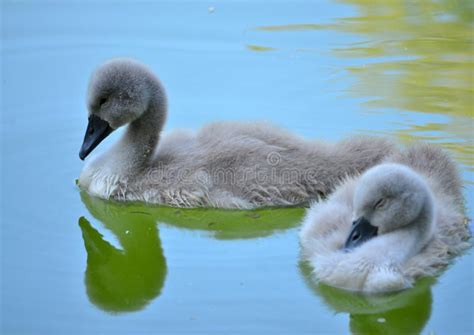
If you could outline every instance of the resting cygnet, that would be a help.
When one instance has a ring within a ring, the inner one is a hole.
[[[417,277],[434,275],[440,267],[446,265],[451,256],[459,253],[470,244],[466,242],[470,235],[464,214],[460,178],[455,165],[446,153],[434,146],[426,144],[418,144],[408,149],[403,153],[395,155],[383,163],[368,170],[360,177],[352,177],[343,182],[326,201],[314,204],[307,213],[300,235],[303,257],[309,261],[314,270],[314,275],[316,279],[329,285],[349,290],[369,292],[382,292],[395,291],[410,287]]]
[[[144,65],[128,59],[116,59],[107,62],[98,68],[90,80],[88,96],[89,122],[80,154],[81,159],[86,158],[93,149],[115,129],[127,125],[124,135],[115,145],[103,154],[87,162],[79,178],[79,186],[91,194],[103,198],[124,201],[137,201],[183,207],[211,207],[248,209],[263,206],[283,206],[303,204],[326,195],[341,179],[361,172],[379,162],[394,150],[394,144],[384,139],[369,137],[356,137],[334,144],[307,141],[267,124],[230,122],[216,123],[206,126],[196,133],[176,130],[160,140],[160,135],[167,113],[167,104],[165,92],[158,78]]]

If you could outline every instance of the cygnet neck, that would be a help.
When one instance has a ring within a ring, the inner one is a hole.
[[[398,250],[396,258],[394,255],[393,259],[398,259],[399,262],[404,262],[424,248],[431,239],[433,235],[434,223],[435,216],[434,213],[434,203],[431,194],[427,194],[427,198],[418,216],[407,226],[393,231],[386,235],[389,235],[396,238],[396,244],[405,246],[400,252],[400,248],[394,248],[394,250]]]
[[[150,100],[148,107],[144,113],[140,117],[129,124],[123,137],[119,142],[118,147],[123,158],[127,170],[135,174],[142,169],[149,167],[151,164],[154,152],[158,144],[160,138],[160,134],[166,118],[167,110],[166,98],[160,84],[155,82],[155,88]]]
[[[422,208],[419,215],[415,221],[414,228],[418,234],[417,234],[420,244],[426,244],[431,237],[434,225],[435,213],[434,199],[431,193],[428,191]]]

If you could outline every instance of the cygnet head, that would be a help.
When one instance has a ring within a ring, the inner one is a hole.
[[[428,186],[421,176],[406,166],[395,164],[382,164],[368,170],[362,175],[357,185],[353,199],[354,219],[353,226],[345,245],[346,250],[351,249],[378,235],[386,234],[395,230],[411,226],[422,232],[430,228],[422,225],[430,225],[433,217],[433,198]]]
[[[166,98],[164,90],[158,79],[146,66],[133,60],[123,58],[110,60],[98,67],[91,77],[89,84],[87,101],[89,121],[83,144],[80,153],[80,158],[84,159],[93,149],[115,129],[139,119],[149,108],[151,103],[155,103],[156,107],[161,108],[163,114],[166,112]],[[157,117],[165,118],[164,114]]]

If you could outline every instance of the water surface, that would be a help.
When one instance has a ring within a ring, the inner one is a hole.
[[[415,288],[398,294],[379,297],[363,297],[312,283],[306,264],[300,262],[297,232],[304,208],[249,211],[190,210],[111,203],[82,194],[74,184],[83,164],[77,157],[86,124],[85,97],[88,77],[96,65],[111,57],[128,56],[141,60],[155,70],[166,86],[171,107],[165,132],[175,128],[196,128],[214,120],[269,120],[305,137],[335,140],[358,133],[387,135],[403,143],[420,139],[441,144],[452,153],[459,164],[465,183],[467,214],[471,217],[474,204],[473,119],[473,6],[470,0],[370,1],[356,0],[334,1],[239,1],[106,1],[99,3],[88,1],[2,1],[1,200],[1,332],[7,334],[68,334],[160,332],[166,334],[195,332],[209,334],[225,332],[243,334],[282,333],[405,333],[468,334],[473,333],[473,278],[474,260],[471,250],[457,260],[439,277],[420,280]],[[120,135],[115,133],[99,147],[106,148]]]

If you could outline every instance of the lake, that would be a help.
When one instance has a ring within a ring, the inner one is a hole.
[[[374,297],[353,294],[313,283],[308,266],[301,262],[297,228],[306,210],[302,208],[229,211],[210,209],[183,209],[108,202],[82,194],[75,184],[84,163],[77,158],[87,122],[85,100],[88,78],[96,66],[111,57],[128,56],[146,63],[159,75],[167,90],[170,107],[165,133],[176,128],[196,129],[209,122],[220,120],[268,120],[304,137],[333,141],[355,134],[385,135],[403,144],[420,139],[439,144],[452,153],[462,172],[468,217],[474,216],[474,69],[473,52],[474,4],[471,0],[367,1],[362,0],[190,1],[5,1],[1,2],[2,27],[1,66],[1,315],[1,334],[110,334],[164,333],[307,334],[375,333],[472,334],[474,330],[474,257],[471,249],[456,259],[439,277],[421,279],[413,288],[400,293]],[[97,149],[107,149],[120,135],[117,131]]]

